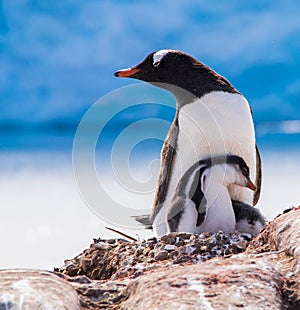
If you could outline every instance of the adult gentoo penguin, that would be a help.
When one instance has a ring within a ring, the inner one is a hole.
[[[176,114],[163,146],[161,157],[161,166],[155,198],[150,219],[156,236],[160,237],[168,232],[166,213],[169,204],[179,180],[190,166],[197,161],[214,155],[231,153],[241,156],[249,166],[251,179],[255,179],[257,189],[254,196],[249,189],[231,185],[229,189],[231,198],[251,205],[257,202],[260,194],[261,176],[261,163],[259,153],[256,146],[253,121],[250,107],[244,96],[230,84],[230,82],[196,59],[180,51],[174,50],[161,50],[150,54],[139,64],[131,68],[117,71],[114,76],[133,78],[147,82],[170,91],[176,96]]]
[[[170,232],[184,232],[195,233],[208,232],[215,233],[221,230],[226,233],[230,233],[234,232],[236,225],[236,217],[228,190],[228,186],[232,184],[244,187],[248,187],[252,190],[256,189],[249,176],[249,168],[245,162],[241,157],[233,155],[227,155],[208,158],[197,162],[190,167],[179,181],[167,212],[168,223]]]

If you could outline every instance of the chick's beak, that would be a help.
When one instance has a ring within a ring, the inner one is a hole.
[[[130,77],[128,78],[132,77],[132,76],[142,70],[137,68],[132,67],[134,68],[123,69],[116,72],[114,74],[115,77],[119,77],[123,78]]]
[[[256,187],[254,183],[249,179],[248,180],[247,187],[254,191],[256,190]]]

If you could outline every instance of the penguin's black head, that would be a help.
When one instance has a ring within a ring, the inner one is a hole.
[[[177,50],[161,50],[150,54],[139,64],[131,68],[117,71],[114,75],[117,77],[122,77],[133,78],[151,83],[163,83],[173,85],[181,88],[190,92],[194,95],[200,97],[205,94],[215,90],[221,90],[233,93],[238,93],[230,83],[223,77],[219,75],[211,69],[196,59],[189,55]]]
[[[235,155],[227,155],[226,158],[227,163],[233,165],[235,165],[238,169],[239,172],[244,176],[247,181],[247,186],[252,190],[256,190],[256,187],[252,182],[250,178],[250,171],[248,166],[242,157]]]
[[[191,75],[193,71],[197,65],[198,61],[192,57],[182,52],[175,50],[159,50],[161,51],[154,52],[148,55],[142,62],[135,66],[131,68],[118,71],[114,74],[117,77],[126,77],[133,78],[148,82],[157,82],[168,83],[173,84],[176,79],[176,77],[181,76]]]
[[[248,224],[254,226],[259,219],[257,215],[258,214],[254,214],[250,216],[247,218],[247,220]]]

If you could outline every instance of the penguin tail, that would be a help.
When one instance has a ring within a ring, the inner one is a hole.
[[[151,229],[149,230],[153,229],[151,220],[150,219],[150,215],[140,215],[136,216],[130,216],[135,219],[138,223],[143,225],[145,229]]]

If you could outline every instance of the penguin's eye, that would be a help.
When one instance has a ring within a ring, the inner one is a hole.
[[[155,67],[158,67],[160,65],[160,61],[157,61],[153,63],[154,68]]]
[[[249,174],[249,169],[248,171],[247,167],[243,167],[242,170],[242,174],[247,177]]]
[[[248,219],[247,221],[249,225],[254,225],[255,224],[253,219]]]

